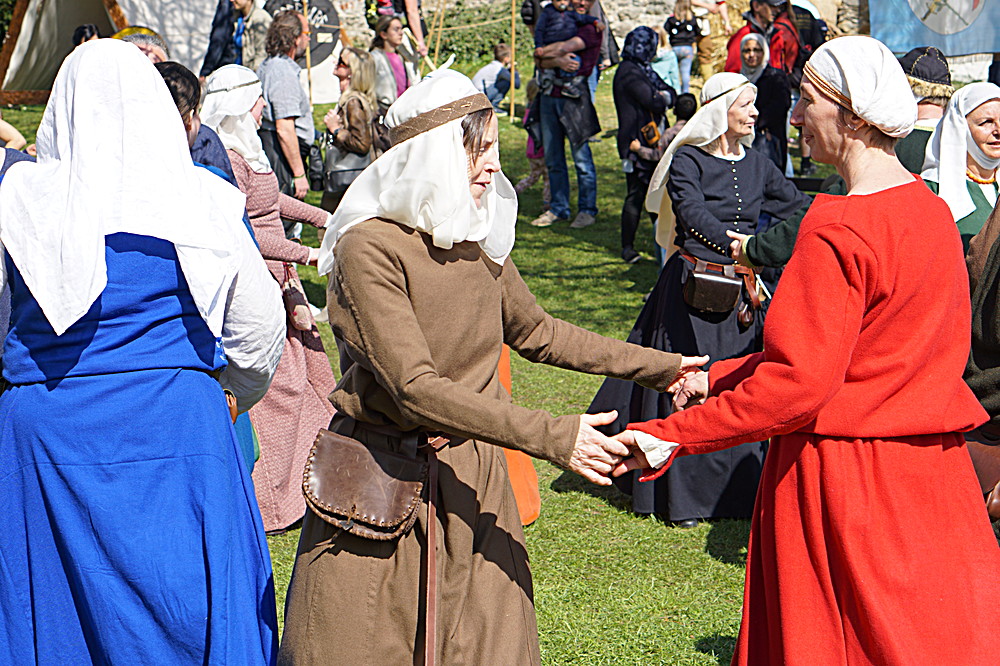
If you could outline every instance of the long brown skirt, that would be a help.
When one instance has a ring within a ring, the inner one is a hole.
[[[520,520],[501,448],[483,443],[470,441],[440,450],[437,515],[433,525],[438,535],[437,563],[438,591],[437,655],[439,664],[485,665],[502,664],[540,664],[530,573]],[[376,542],[341,533],[308,510],[303,525],[292,579],[286,602],[284,631],[278,664],[374,666],[422,664],[424,622],[422,560],[428,521],[425,503],[414,528],[397,542]],[[352,435],[373,447],[399,451],[399,439],[359,430]],[[334,428],[344,420],[334,418]]]

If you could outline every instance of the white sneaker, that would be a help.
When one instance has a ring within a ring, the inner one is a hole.
[[[581,229],[589,226],[595,223],[596,221],[595,217],[588,213],[580,212],[569,226],[573,229]]]
[[[551,225],[555,222],[561,219],[553,212],[550,210],[542,213],[541,215],[530,222],[531,226],[542,227],[547,227]]]

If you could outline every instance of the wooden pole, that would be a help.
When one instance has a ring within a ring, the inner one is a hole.
[[[435,37],[435,50],[433,59],[436,67],[438,62],[441,37],[444,25],[444,16],[447,4],[447,0],[441,0],[438,4],[438,16],[435,17],[436,32]]]
[[[511,0],[511,25],[510,48],[510,90],[509,113],[509,122],[514,125],[515,115],[515,82],[517,78],[516,62],[515,58],[516,50],[516,15],[517,13],[516,0]]]
[[[307,74],[309,101],[311,108],[313,101],[313,92],[311,66],[311,51],[312,37],[311,33],[312,29],[309,23],[309,9],[308,0],[302,0],[302,12],[306,19],[307,29],[310,33],[309,38],[309,43],[306,49],[305,54]]]

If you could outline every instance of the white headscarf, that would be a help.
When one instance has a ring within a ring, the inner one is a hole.
[[[928,141],[921,178],[939,183],[938,195],[947,202],[956,221],[965,217],[974,211],[975,207],[967,186],[967,155],[971,155],[985,169],[996,169],[1000,164],[1000,160],[990,160],[973,140],[967,121],[967,115],[984,103],[993,99],[1000,99],[1000,87],[988,82],[976,82],[958,89],[953,95],[942,118]]]
[[[502,172],[497,172],[482,198],[482,208],[477,208],[470,192],[468,155],[463,145],[462,118],[458,117],[396,144],[365,169],[350,186],[327,226],[318,264],[320,275],[332,271],[335,244],[345,232],[358,223],[377,217],[389,219],[430,235],[435,246],[446,249],[465,241],[478,242],[486,256],[498,265],[503,264],[513,247],[517,212],[517,197],[512,186]],[[436,70],[404,92],[390,108],[385,123],[391,128],[450,103],[480,93],[466,76],[451,70]]]
[[[828,96],[889,136],[899,138],[910,133],[917,118],[917,109],[908,80],[899,62],[886,46],[877,40],[866,36],[847,36],[834,39],[821,45],[808,60],[804,69],[804,77]]]
[[[250,112],[262,94],[262,87],[259,78],[251,69],[233,64],[220,67],[207,78],[204,102],[200,114],[202,123],[214,130],[219,136],[224,146],[241,155],[256,173],[269,173],[272,168],[265,154],[257,131],[258,127]]]
[[[768,43],[764,36],[755,32],[750,32],[743,37],[740,43],[741,59],[741,74],[745,76],[750,82],[755,84],[769,63],[770,56]],[[751,68],[746,65],[743,61],[742,54],[742,50],[748,41],[756,41],[763,50],[763,56],[761,62],[757,67]]]
[[[652,175],[646,198],[646,210],[659,214],[673,156],[680,147],[686,145],[705,146],[724,134],[728,129],[728,110],[747,86],[756,93],[756,87],[741,74],[724,72],[712,76],[705,84],[701,93],[701,106],[692,118],[688,121],[666,149]],[[754,138],[752,133],[739,139],[739,143],[746,148],[750,147]]]
[[[0,192],[0,238],[57,336],[62,334],[88,311],[106,287],[105,236],[121,232],[159,238],[173,243],[194,302],[214,335],[221,336],[227,295],[238,268],[234,250],[239,234],[247,234],[241,220],[246,197],[235,188],[192,162],[182,120],[163,80],[150,61],[132,45],[116,40],[97,40],[81,45],[66,58],[57,75],[37,136],[38,163],[17,164],[8,171]]]

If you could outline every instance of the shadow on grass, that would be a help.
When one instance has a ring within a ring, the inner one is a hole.
[[[695,649],[702,653],[716,658],[719,666],[728,666],[731,662],[732,656],[735,650],[737,638],[733,636],[722,634],[714,634],[698,639],[695,644]]]
[[[549,487],[553,492],[560,493],[581,492],[592,496],[606,502],[610,506],[622,511],[631,511],[631,499],[626,495],[613,486],[599,486],[584,479],[575,473],[564,472],[552,482]]]
[[[716,520],[711,522],[711,528],[706,539],[706,552],[715,559],[723,563],[741,566],[746,566],[747,550],[751,520]]]

